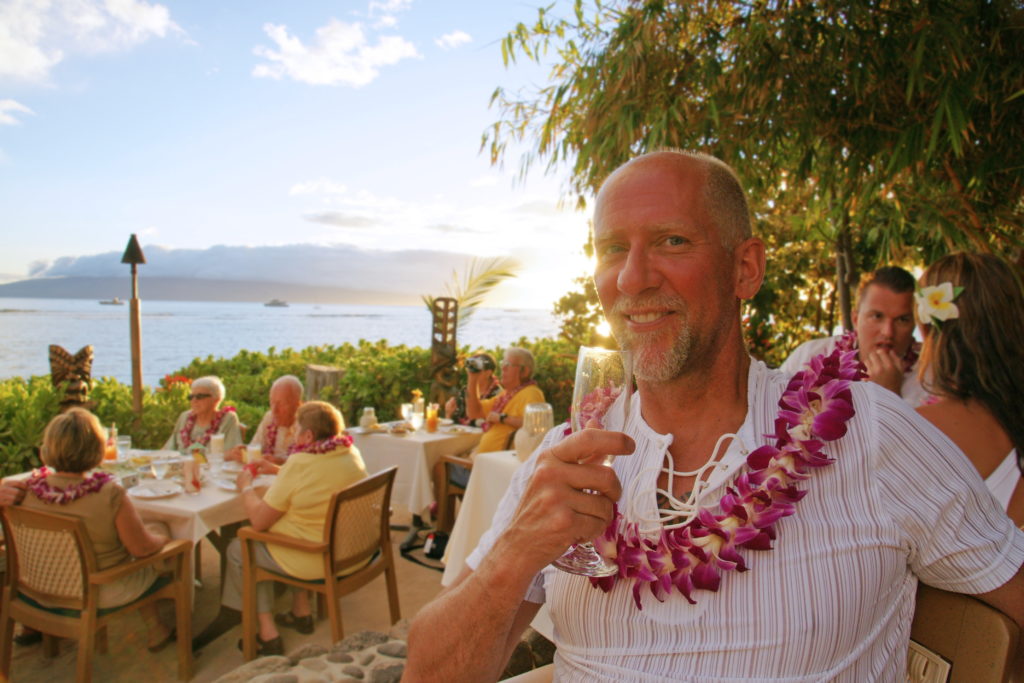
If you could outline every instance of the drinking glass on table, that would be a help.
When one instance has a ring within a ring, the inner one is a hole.
[[[129,453],[132,447],[132,439],[130,435],[118,435],[117,440],[117,451],[119,460],[123,460],[129,458]]]
[[[164,479],[175,461],[169,459],[161,458],[152,460],[150,464],[151,471],[155,479],[160,480]]]
[[[631,360],[628,353],[593,347],[581,347],[579,353],[570,415],[572,431],[576,432],[589,427],[604,429],[608,428],[607,418],[613,411],[622,415],[621,429],[628,415],[633,382]],[[606,561],[594,548],[591,542],[577,543],[551,564],[570,573],[594,577],[610,576],[617,573],[617,566]],[[610,467],[614,456],[607,456],[603,464]]]
[[[413,409],[413,403],[402,403],[400,407],[400,413],[402,420],[408,422],[412,419]]]
[[[553,427],[553,410],[551,404],[543,402],[536,402],[527,405],[524,412],[522,427],[515,432],[514,443],[518,458],[522,461],[526,460],[540,444],[545,436]]]

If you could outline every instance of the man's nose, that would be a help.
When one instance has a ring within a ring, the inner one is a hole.
[[[881,324],[881,331],[886,337],[890,338],[894,336],[894,320],[890,318],[884,318]]]
[[[631,295],[637,295],[649,289],[659,287],[661,277],[645,249],[630,249],[625,262],[618,276],[617,285],[620,292]]]

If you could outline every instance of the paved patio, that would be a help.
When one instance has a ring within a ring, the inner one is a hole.
[[[176,651],[173,644],[156,655],[145,650],[145,630],[140,617],[135,613],[112,622],[108,632],[109,650],[106,655],[94,654],[93,679],[97,681],[145,681],[152,683],[176,680]],[[43,658],[41,645],[15,648],[11,672],[11,681],[49,683],[74,680],[77,649],[74,643],[62,641],[59,656],[53,659]],[[342,599],[343,620],[346,636],[365,630],[387,632],[390,628],[385,583],[383,575],[355,593]],[[441,573],[403,560],[398,553],[398,544],[405,538],[407,531],[393,531],[392,536],[397,567],[402,618],[411,618],[441,590]],[[241,627],[236,627],[203,649],[194,662],[192,680],[200,683],[212,681],[244,664],[241,653],[237,648]],[[197,591],[193,614],[193,629],[196,634],[212,620],[219,608],[219,555],[205,540],[202,549],[203,587]],[[328,620],[318,621],[313,634],[303,635],[291,630],[283,631],[286,654],[307,643],[332,644]],[[279,598],[277,611],[284,611],[291,605],[287,594]],[[169,607],[164,614],[167,624],[173,623],[173,610]],[[403,523],[396,510],[394,523]]]

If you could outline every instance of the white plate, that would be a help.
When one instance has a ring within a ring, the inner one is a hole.
[[[221,471],[227,473],[234,473],[236,474],[242,471],[243,467],[243,464],[237,461],[224,461],[221,466]]]
[[[237,484],[235,479],[220,477],[215,477],[213,482],[217,487],[230,492],[238,492]],[[269,476],[261,475],[254,479],[253,486],[257,488],[266,487],[270,485],[274,478]]]
[[[455,422],[451,419],[445,418],[441,418],[439,421],[440,425],[445,426],[451,425]]]
[[[131,496],[143,499],[158,499],[171,497],[185,491],[180,485],[172,481],[154,481],[138,485],[131,488],[126,492]]]

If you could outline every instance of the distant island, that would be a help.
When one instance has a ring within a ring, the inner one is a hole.
[[[418,292],[401,293],[266,281],[250,281],[160,277],[140,277],[140,296],[141,300],[216,301],[262,302],[276,299],[294,302],[324,304],[406,305],[422,304]],[[127,275],[123,277],[42,277],[0,284],[0,298],[53,298],[110,300],[131,298],[130,283]]]

